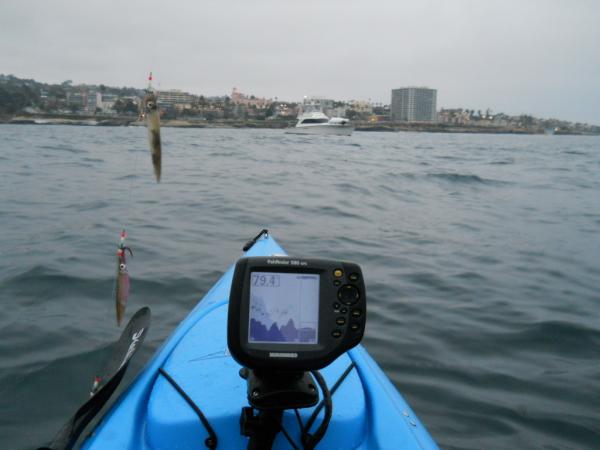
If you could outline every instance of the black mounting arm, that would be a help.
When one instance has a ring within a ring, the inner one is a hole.
[[[247,381],[247,392],[248,400],[251,406],[242,408],[240,420],[241,434],[250,438],[248,444],[248,450],[266,450],[271,448],[278,433],[283,430],[281,423],[284,409],[297,409],[309,407],[316,405],[319,399],[319,394],[314,380],[309,372],[268,373],[242,368],[239,375]],[[254,415],[254,409],[258,410],[258,414]]]

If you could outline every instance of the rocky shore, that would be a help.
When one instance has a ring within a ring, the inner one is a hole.
[[[397,132],[401,131],[410,132],[462,133],[499,134],[542,134],[577,135],[592,134],[566,130],[546,130],[538,128],[532,128],[508,126],[504,127],[496,126],[463,126],[439,123],[355,122],[355,132]],[[0,118],[0,123],[38,125],[66,125],[89,126],[144,126],[145,123],[132,116],[101,116],[69,115],[21,115],[12,117],[6,116]],[[186,118],[188,119],[161,119],[161,126],[165,127],[186,128],[245,128],[278,129],[289,128],[295,126],[295,120],[252,120],[230,119],[209,120]]]

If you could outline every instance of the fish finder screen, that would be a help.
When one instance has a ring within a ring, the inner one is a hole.
[[[315,274],[258,272],[252,272],[250,282],[250,303],[248,343],[316,344],[318,340],[319,290],[320,276]]]

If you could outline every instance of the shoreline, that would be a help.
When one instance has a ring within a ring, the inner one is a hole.
[[[355,132],[418,132],[441,133],[486,134],[552,135],[565,135],[598,136],[600,133],[588,133],[571,130],[561,130],[549,132],[545,130],[536,128],[489,126],[469,126],[438,123],[360,122],[355,122]],[[132,116],[54,115],[19,115],[10,117],[0,117],[0,124],[45,125],[95,126],[145,126],[145,123]],[[266,129],[280,129],[293,128],[297,120],[256,120],[222,119],[209,121],[208,120],[189,119],[161,119],[161,126],[167,128],[211,128],[230,129],[243,128]]]

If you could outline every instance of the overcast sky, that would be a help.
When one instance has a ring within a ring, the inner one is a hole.
[[[491,108],[494,112],[523,113],[600,124],[600,0],[497,1],[349,0],[213,0],[158,1],[152,0],[0,0],[0,72],[50,82],[101,83],[122,86],[144,87],[148,71],[152,69],[160,89],[178,88],[201,95],[228,95],[234,85],[245,93],[288,100],[300,100],[304,95],[329,97],[342,100],[359,99],[390,103],[390,89],[405,86],[426,86],[438,89],[438,107]]]

